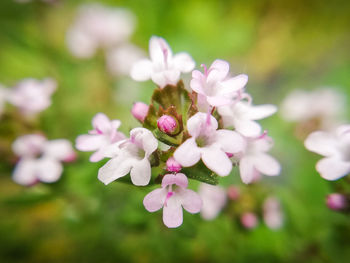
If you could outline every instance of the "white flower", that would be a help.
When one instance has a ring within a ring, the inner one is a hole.
[[[181,72],[184,73],[189,72],[194,69],[195,63],[190,55],[184,52],[179,53],[173,56],[172,52],[167,42],[163,38],[154,36],[150,39],[149,46],[150,59],[144,59],[139,61],[135,63],[131,71],[131,76],[134,80],[139,81],[145,81],[150,79],[160,87],[163,88],[168,84],[175,85],[179,81]]]
[[[282,212],[281,209],[279,200],[273,197],[270,197],[266,198],[263,204],[263,218],[265,223],[269,228],[274,230],[278,229],[283,225],[284,217]]]
[[[247,184],[250,183],[259,176],[263,174],[270,176],[275,176],[279,175],[281,169],[280,165],[277,160],[265,152],[270,150],[273,146],[273,142],[271,138],[263,134],[262,136],[255,138],[246,138],[246,144],[244,149],[242,153],[237,156],[239,160],[239,165],[240,175],[243,182]]]
[[[207,220],[211,220],[215,218],[226,204],[227,198],[226,192],[225,189],[219,186],[209,185],[210,184],[201,183],[199,189],[198,193],[202,200],[203,204],[202,208],[200,213],[203,218]]]
[[[117,179],[126,175],[130,172],[131,181],[135,185],[141,186],[149,183],[151,176],[151,166],[149,160],[150,155],[158,148],[158,142],[157,140],[150,131],[144,128],[135,128],[130,131],[130,139],[126,139],[113,144],[109,147],[110,151],[105,154],[112,159],[106,163],[103,167],[99,169],[98,178],[101,181],[106,185]]]
[[[261,126],[254,120],[259,120],[267,117],[273,114],[277,111],[277,107],[269,104],[256,106],[252,105],[250,101],[240,101],[230,105],[218,107],[218,113],[222,116],[224,127],[228,127],[233,126],[237,132],[245,136],[249,137],[253,137],[258,136],[261,132]]]
[[[218,126],[217,120],[213,116],[198,112],[187,121],[187,128],[189,133],[192,137],[188,139],[182,144],[178,148],[175,152],[174,155],[175,160],[185,167],[193,166],[201,159],[206,166],[211,170],[221,176],[226,176],[232,171],[232,164],[226,153],[236,153],[242,151],[244,144],[242,137],[237,133],[233,131],[223,129],[217,130]]]
[[[317,131],[310,134],[307,138],[304,143],[306,148],[311,151],[326,157],[322,159],[316,164],[316,169],[324,179],[329,180],[336,180],[350,173],[350,125],[349,124],[338,127],[335,132],[331,133],[321,131]]]

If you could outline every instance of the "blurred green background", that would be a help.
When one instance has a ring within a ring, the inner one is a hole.
[[[8,0],[0,0],[0,83],[9,86],[26,77],[42,78],[50,76],[58,81],[58,88],[53,97],[53,105],[39,115],[38,119],[30,122],[14,121],[16,114],[3,117],[0,123],[0,174],[0,262],[348,262],[350,258],[350,221],[348,215],[332,212],[325,206],[325,196],[335,190],[341,182],[334,183],[323,180],[314,169],[318,156],[306,151],[302,142],[295,137],[293,124],[284,122],[278,114],[262,122],[276,142],[273,152],[284,168],[279,178],[264,178],[259,184],[281,200],[286,223],[280,230],[272,231],[261,222],[256,229],[249,231],[242,229],[234,215],[225,212],[213,221],[204,221],[197,215],[184,214],[184,224],[177,229],[166,229],[161,220],[161,212],[148,213],[142,205],[143,198],[151,189],[116,183],[105,186],[97,179],[97,170],[103,163],[88,163],[89,153],[80,153],[77,162],[66,165],[62,179],[57,183],[26,188],[12,182],[10,175],[16,161],[9,147],[17,136],[36,131],[43,131],[50,139],[67,138],[74,142],[75,138],[89,129],[92,116],[98,112],[105,112],[110,118],[122,120],[121,130],[126,133],[139,124],[132,119],[130,112],[132,102],[140,100],[147,103],[154,88],[152,82],[138,83],[125,77],[117,78],[110,76],[106,70],[104,57],[102,51],[91,59],[75,59],[68,51],[65,42],[65,32],[73,22],[78,5],[89,1],[61,1],[53,5],[35,1],[24,5]],[[312,89],[322,86],[334,86],[350,100],[350,1],[296,0],[292,1],[212,0],[205,1],[191,0],[161,0],[117,1],[98,1],[112,6],[129,8],[138,17],[138,25],[131,41],[147,51],[149,38],[153,35],[163,36],[175,52],[188,51],[198,64],[211,62],[217,58],[229,60],[233,74],[244,73],[249,75],[248,92],[252,94],[256,104],[271,103],[279,105],[287,93],[295,88]],[[222,182],[227,185],[233,183],[243,186],[236,172]],[[248,191],[254,194],[254,186],[248,186]],[[347,117],[350,121],[349,106]]]

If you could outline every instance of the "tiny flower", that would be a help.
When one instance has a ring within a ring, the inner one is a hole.
[[[197,213],[201,210],[202,204],[200,196],[195,192],[191,190],[187,189],[188,184],[188,180],[186,176],[181,173],[176,174],[169,174],[165,175],[162,181],[162,188],[157,189],[151,192],[145,196],[143,203],[146,209],[150,212],[154,212],[162,208],[163,208],[163,221],[166,226],[170,228],[175,228],[181,225],[183,221],[183,215],[182,208],[183,208],[190,213]]]
[[[207,103],[212,106],[220,106],[227,105],[231,103],[233,98],[237,96],[237,92],[243,89],[246,84],[248,80],[248,76],[243,74],[237,76],[232,78],[228,77],[229,69],[229,63],[225,61],[221,60],[215,60],[210,67],[208,71],[204,64],[204,74],[197,70],[192,71],[192,79],[190,85],[192,90],[198,93],[200,100],[206,99]]]
[[[10,92],[8,99],[9,102],[20,109],[21,112],[26,115],[32,115],[40,112],[48,108],[51,104],[51,94],[55,91],[56,87],[56,82],[53,80],[48,78],[41,81],[34,79],[25,79],[18,83]]]
[[[146,185],[149,183],[151,176],[151,167],[149,159],[150,155],[158,148],[158,142],[157,140],[150,131],[144,128],[135,128],[130,131],[130,139],[125,139],[109,146],[107,151],[105,153],[106,157],[113,158],[106,163],[103,167],[99,169],[98,175],[98,179],[107,185],[113,181],[130,173],[131,180],[134,185],[141,186]]]
[[[121,123],[119,120],[110,120],[106,115],[102,113],[98,113],[93,117],[92,121],[92,125],[94,129],[90,131],[88,135],[81,135],[77,137],[76,142],[76,148],[81,151],[97,151],[90,156],[90,162],[97,162],[101,160],[105,157],[105,151],[108,146],[121,140],[125,139],[125,135],[122,133],[117,131]]]
[[[161,131],[168,134],[175,134],[178,129],[178,124],[175,118],[171,116],[167,115],[162,115],[157,121],[157,125],[160,131]]]
[[[61,139],[48,141],[44,136],[35,134],[31,135],[20,136],[13,144],[13,151],[21,158],[17,164],[13,173],[13,179],[16,183],[27,186],[32,185],[40,181],[50,183],[57,181],[61,176],[63,169],[61,162],[72,158],[75,154],[70,142],[64,139]]]
[[[326,132],[322,131],[317,131],[310,134],[305,141],[304,144],[307,149],[318,154],[325,156],[325,158],[321,159],[316,165],[316,169],[324,179],[333,181],[338,179],[350,173],[350,124],[344,125],[338,127],[335,132],[331,133]]]
[[[75,56],[79,58],[88,58],[92,56],[99,47],[108,48],[127,41],[131,34],[133,33],[135,25],[135,17],[131,12],[125,9],[113,8],[109,8],[99,4],[85,4],[80,7],[74,23],[68,31],[66,39],[69,50]]]
[[[252,182],[255,178],[263,174],[270,176],[275,176],[279,175],[281,169],[280,165],[276,159],[266,153],[272,148],[273,144],[272,139],[265,134],[256,138],[246,138],[246,144],[242,153],[238,156],[239,160],[239,165],[240,175],[243,182],[247,184]]]
[[[141,122],[143,122],[146,117],[148,113],[149,107],[148,105],[142,102],[136,102],[135,104],[134,102],[131,112],[134,117]]]
[[[172,157],[171,157],[167,160],[166,165],[166,170],[170,172],[179,172],[182,168],[180,164]]]
[[[240,196],[240,192],[239,188],[233,185],[229,186],[227,190],[227,194],[229,199],[235,201],[236,199],[237,201]]]
[[[180,73],[185,73],[189,72],[194,69],[195,63],[190,55],[184,52],[179,53],[173,56],[172,51],[167,42],[163,38],[154,36],[150,39],[149,46],[150,59],[144,59],[139,61],[135,63],[131,71],[131,76],[134,80],[139,81],[145,81],[151,79],[155,83],[161,88],[165,87],[167,84],[174,85],[179,81],[180,77]]]
[[[226,152],[235,153],[242,151],[244,144],[242,137],[237,133],[233,131],[223,129],[217,130],[218,126],[217,120],[213,116],[198,112],[187,121],[187,128],[189,133],[192,137],[188,139],[182,144],[178,148],[174,153],[174,157],[182,166],[187,167],[195,165],[202,158],[203,163],[211,170],[221,176],[226,176],[232,171],[232,164]]]
[[[342,194],[336,193],[332,193],[327,196],[326,203],[329,208],[333,210],[338,211],[343,210],[348,206],[346,197]]]
[[[248,229],[252,229],[256,227],[258,223],[258,219],[256,215],[254,213],[250,212],[245,212],[241,217],[241,223],[244,228]]]
[[[227,199],[226,195],[226,191],[221,187],[219,186],[215,186],[203,183],[201,183],[199,189],[198,193],[202,200],[203,204],[201,211],[201,215],[204,219],[209,220],[216,218],[219,213],[223,208],[226,204]]]
[[[276,198],[272,197],[268,197],[264,202],[263,207],[263,218],[266,225],[271,229],[275,230],[279,228],[283,225],[283,215],[281,211],[280,204],[280,203]]]
[[[277,107],[273,105],[264,105],[254,106],[248,101],[240,101],[230,105],[218,107],[218,113],[222,116],[224,127],[228,127],[233,126],[237,132],[245,136],[249,137],[253,137],[258,136],[261,132],[261,126],[254,120],[259,120],[267,117],[273,114],[277,111]]]

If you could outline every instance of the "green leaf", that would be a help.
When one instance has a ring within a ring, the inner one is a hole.
[[[210,170],[201,162],[200,162],[194,166],[186,168],[183,168],[182,171],[187,177],[198,181],[213,185],[217,185],[219,183],[218,176]]]

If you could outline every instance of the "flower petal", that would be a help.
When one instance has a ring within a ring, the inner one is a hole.
[[[184,209],[190,213],[192,213],[192,214],[200,212],[202,205],[202,201],[199,195],[195,192],[189,189],[183,189],[179,188],[177,192],[179,198],[181,198],[181,202]]]
[[[29,135],[25,135],[20,137],[16,139],[12,145],[12,149],[15,154],[19,156],[33,156],[37,154],[41,153],[42,150],[47,140],[44,136],[37,134],[31,134]]]
[[[281,167],[279,163],[276,159],[271,156],[267,154],[262,153],[257,155],[254,158],[254,166],[257,170],[263,174],[271,176],[274,176],[279,175],[280,171],[281,171]]]
[[[176,85],[178,81],[180,78],[180,71],[176,69],[172,69],[174,70],[163,70],[158,72],[154,72],[151,77],[152,81],[156,84],[161,88],[165,87],[167,85]]]
[[[210,116],[210,122],[208,125],[207,120],[207,115],[206,113],[198,112],[187,121],[187,128],[189,133],[192,137],[196,137],[201,133],[203,128],[205,127],[205,128],[209,133],[216,130],[218,127],[218,123],[216,119],[211,115]],[[209,126],[210,127],[206,127],[204,126]]]
[[[188,180],[186,176],[182,173],[179,173],[175,174],[167,174],[163,177],[162,182],[162,186],[163,188],[169,185],[175,184],[183,188],[187,188],[188,184]]]
[[[223,81],[220,83],[222,87],[221,88],[219,91],[219,94],[228,94],[233,93],[237,91],[242,89],[247,84],[248,80],[248,76],[244,74],[240,74],[240,75],[233,77]]]
[[[238,133],[234,131],[222,129],[216,131],[215,138],[215,142],[219,144],[222,150],[228,153],[235,153],[239,152],[243,150],[245,146],[245,142],[242,136]]]
[[[127,158],[121,154],[121,155],[118,156],[108,161],[104,166],[99,169],[98,174],[98,179],[102,182],[107,185],[108,184],[115,180],[128,174],[135,161],[134,159]]]
[[[256,174],[256,171],[254,167],[254,161],[252,160],[253,159],[248,157],[244,157],[240,159],[239,165],[240,175],[243,183],[248,184],[252,182]]]
[[[152,133],[152,132],[147,129],[143,128],[135,128],[130,131],[130,135],[131,141],[135,140],[134,141],[137,146],[141,148],[145,151],[147,157],[151,154],[156,150],[158,146],[158,142],[157,140]]]
[[[106,145],[106,137],[102,135],[81,135],[77,137],[75,146],[78,150],[83,151],[94,151]]]
[[[181,225],[183,221],[183,214],[181,204],[179,199],[178,199],[175,194],[174,196],[170,197],[167,201],[163,208],[163,221],[166,226],[170,228],[175,228]]]
[[[109,119],[105,114],[101,113],[97,113],[93,118],[92,121],[92,125],[97,132],[105,134],[110,132],[111,130],[111,123]]]
[[[200,160],[200,152],[199,148],[198,148],[194,138],[189,138],[183,143],[178,147],[174,154],[174,156],[175,160],[185,167],[193,166],[195,164]]]
[[[63,139],[55,139],[57,140],[52,140],[47,142],[44,147],[43,152],[46,156],[48,156],[52,158],[55,158],[61,161],[63,161],[69,159],[70,157],[75,155],[71,142],[67,140]]]
[[[163,38],[154,36],[152,37],[151,38],[149,44],[149,49],[150,57],[153,63],[164,65],[165,56],[167,56],[167,58],[171,58],[172,56],[172,52],[168,44]]]
[[[229,64],[228,62],[223,60],[217,59],[212,64],[209,69],[209,73],[207,78],[207,82],[216,82],[224,79],[227,75],[229,71]]]
[[[131,78],[137,81],[145,81],[150,79],[153,71],[153,65],[151,61],[147,59],[142,59],[137,62],[132,66],[130,74]]]
[[[159,188],[154,190],[153,191],[146,195],[143,201],[144,206],[146,210],[150,212],[154,212],[162,208],[164,204],[167,194],[167,189],[163,188]]]
[[[234,119],[234,126],[236,131],[247,137],[254,137],[258,136],[261,132],[262,129],[261,128],[260,124],[254,121],[241,119]]]
[[[324,179],[332,181],[337,180],[346,175],[350,173],[350,162],[345,162],[335,157],[327,157],[329,158],[324,158],[319,161],[316,165],[316,169],[321,175]]]
[[[226,96],[207,96],[207,100],[210,105],[213,106],[217,107],[222,106],[228,105],[232,103],[232,100],[230,96],[224,97]]]
[[[306,139],[304,143],[305,147],[310,151],[317,153],[324,156],[329,156],[333,155],[337,153],[336,148],[336,140],[333,135],[326,132],[321,131],[318,131],[311,133]]]
[[[261,105],[255,106],[251,105],[244,113],[243,119],[244,118],[252,120],[259,120],[267,117],[272,115],[277,112],[277,108],[275,105],[269,104],[264,104],[266,105]]]
[[[195,63],[191,56],[188,53],[184,52],[180,52],[175,55],[173,59],[173,63],[176,69],[177,69],[182,72],[186,73],[189,72],[194,69],[195,65]]]
[[[38,161],[36,169],[37,177],[40,181],[44,182],[49,183],[55,182],[60,178],[63,171],[63,168],[61,163],[55,159],[44,157],[45,158],[38,159]]]
[[[145,159],[139,160],[134,162],[133,166],[132,166],[130,174],[132,183],[137,186],[143,186],[148,184],[150,180],[151,176],[151,167],[149,162],[147,158],[143,158]]]
[[[226,176],[231,172],[232,168],[232,164],[230,160],[227,156],[225,152],[218,148],[213,146],[214,147],[205,147],[201,148],[201,156],[204,163],[208,168],[217,174],[221,176]]]
[[[35,160],[31,159],[25,159],[23,158],[18,162],[15,168],[13,173],[13,177],[12,177],[15,182],[22,185],[26,185],[26,186],[34,184],[37,180],[36,173],[36,166],[37,162]]]

